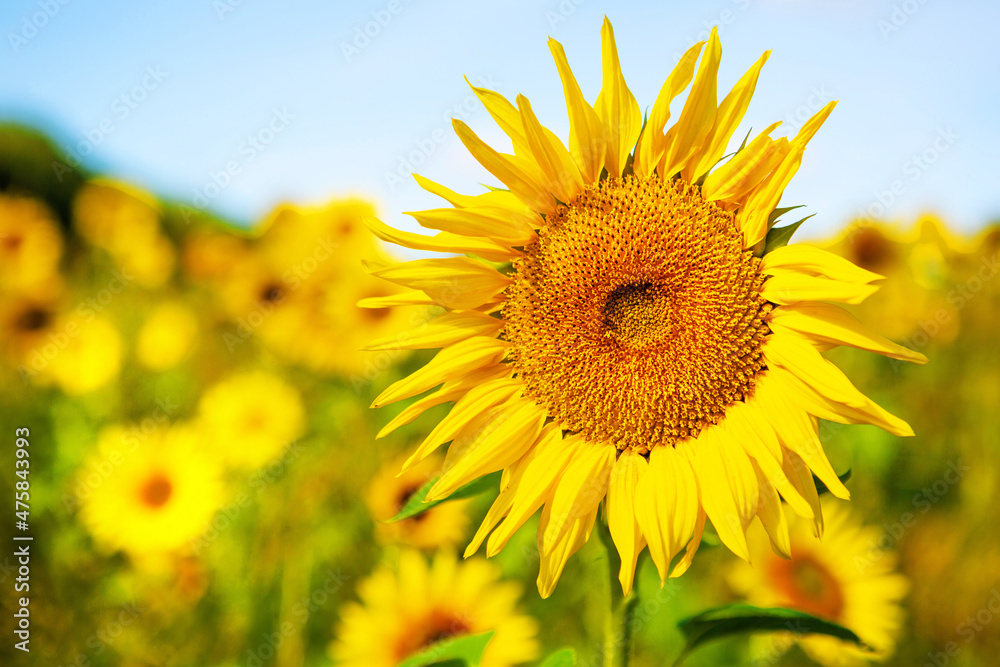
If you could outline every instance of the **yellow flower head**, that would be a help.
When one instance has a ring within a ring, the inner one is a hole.
[[[34,287],[58,274],[58,266],[63,250],[63,238],[53,214],[44,203],[33,199],[0,194],[0,288],[9,291]]]
[[[910,427],[866,398],[821,352],[842,343],[917,363],[924,357],[871,333],[834,302],[857,303],[878,289],[870,283],[882,277],[813,246],[766,244],[773,213],[810,140],[835,106],[826,105],[792,137],[771,138],[775,122],[722,162],[752,96],[766,52],[719,103],[715,86],[721,51],[717,34],[689,49],[666,80],[644,126],[639,105],[624,82],[610,22],[602,28],[603,87],[593,106],[585,100],[558,42],[549,42],[563,86],[570,119],[569,147],[538,121],[527,99],[518,95],[516,106],[491,90],[472,89],[513,143],[514,155],[496,152],[459,119],[454,128],[473,156],[508,188],[466,197],[418,176],[421,186],[453,205],[412,214],[421,225],[442,231],[431,237],[393,230],[375,220],[370,226],[381,239],[424,250],[479,255],[418,260],[377,269],[374,274],[412,290],[381,304],[437,304],[449,312],[383,346],[444,349],[422,369],[387,388],[374,402],[380,406],[442,387],[417,403],[421,409],[452,400],[456,405],[407,462],[410,467],[450,440],[444,471],[428,498],[443,498],[480,475],[503,469],[507,482],[467,552],[474,552],[492,530],[486,553],[494,555],[539,507],[540,593],[549,596],[569,556],[588,540],[603,499],[610,531],[622,559],[621,584],[630,591],[637,555],[647,545],[663,580],[687,570],[709,518],[726,546],[747,559],[746,528],[758,516],[779,547],[789,542],[780,497],[821,532],[822,518],[812,473],[838,497],[848,498],[817,437],[816,419],[876,424],[897,435],[912,435]],[[671,101],[691,84],[676,122],[668,128]]]
[[[191,350],[198,332],[197,319],[190,309],[180,303],[172,302],[164,302],[154,308],[145,321],[139,331],[136,343],[136,355],[139,362],[147,368],[158,371],[166,370],[180,363]]]
[[[73,211],[76,230],[88,242],[107,251],[127,277],[146,287],[159,287],[171,277],[176,257],[173,245],[160,231],[161,206],[151,195],[131,186],[104,179],[95,179],[81,188],[74,201]]]
[[[176,425],[171,427],[160,426],[155,429],[119,426],[108,427],[101,432],[96,452],[78,473],[88,493],[82,499],[81,518],[100,545],[111,550],[121,549],[141,557],[182,548],[204,530],[222,499],[217,466],[203,455],[204,445],[193,427]]]
[[[441,547],[452,547],[465,538],[468,524],[467,506],[469,501],[461,500],[441,504],[411,518],[392,523],[383,523],[401,511],[413,494],[434,477],[441,468],[442,461],[437,457],[431,457],[401,474],[397,474],[405,460],[405,457],[392,460],[380,470],[370,484],[366,498],[367,504],[375,522],[376,535],[381,542],[396,542],[422,549],[432,550]]]
[[[505,667],[534,659],[538,655],[537,625],[534,619],[520,614],[516,606],[521,591],[517,582],[500,582],[500,569],[479,558],[458,563],[453,553],[439,552],[430,566],[419,552],[402,551],[396,570],[383,565],[357,587],[360,603],[349,603],[341,609],[341,621],[331,648],[334,657],[342,667],[395,667],[402,659],[444,639],[495,631],[483,656],[482,667]]]
[[[296,389],[281,378],[263,371],[252,371],[231,376],[206,391],[199,403],[199,416],[212,448],[225,464],[240,468],[254,468],[263,465],[276,457],[292,442],[305,432],[305,414],[300,395]]]
[[[729,572],[729,580],[734,589],[752,604],[759,606],[793,608],[837,623],[855,632],[874,651],[863,651],[853,644],[828,636],[809,636],[798,640],[803,649],[818,662],[829,667],[845,667],[864,664],[871,659],[884,660],[892,654],[901,627],[903,612],[900,602],[910,587],[907,579],[896,571],[896,553],[876,546],[883,535],[878,527],[864,526],[838,501],[823,502],[827,528],[821,541],[813,534],[807,522],[794,517],[790,522],[790,558],[779,556],[772,552],[767,535],[761,530],[753,530],[749,536],[753,566],[739,561]],[[775,658],[792,644],[793,635],[771,635],[755,648]]]
[[[86,317],[66,315],[55,321],[55,339],[58,350],[49,362],[48,371],[53,380],[68,395],[79,395],[88,393],[106,385],[117,377],[121,369],[122,353],[122,341],[118,328],[108,319],[100,316]]]

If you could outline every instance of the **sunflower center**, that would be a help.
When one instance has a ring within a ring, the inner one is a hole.
[[[798,556],[792,560],[772,559],[770,574],[777,588],[785,594],[792,606],[825,618],[837,619],[843,610],[844,602],[843,592],[840,584],[827,567],[818,561],[812,555]]]
[[[140,489],[140,498],[143,503],[150,508],[157,509],[165,505],[170,498],[173,492],[173,486],[170,480],[166,476],[161,473],[156,473],[146,480]]]
[[[761,345],[768,332],[764,319],[771,307],[759,294],[763,281],[758,260],[745,247],[733,213],[703,199],[699,188],[683,181],[652,178],[608,179],[590,187],[548,219],[538,238],[514,264],[515,273],[504,304],[505,335],[511,343],[511,361],[531,397],[546,406],[550,416],[562,423],[564,429],[644,453],[656,445],[672,445],[721,420],[727,407],[752,395],[756,376],[763,367]]]

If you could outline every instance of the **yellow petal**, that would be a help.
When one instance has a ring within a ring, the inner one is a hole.
[[[910,350],[869,331],[852,315],[844,309],[836,305],[819,302],[803,302],[774,309],[769,315],[769,324],[774,331],[787,330],[835,345],[844,345],[866,350],[899,360],[922,364],[927,363],[927,357],[920,353]]]
[[[444,232],[431,237],[416,234],[392,228],[374,218],[368,217],[363,220],[376,238],[409,248],[439,252],[463,254],[474,254],[490,261],[503,262],[509,261],[521,255],[522,253],[484,238],[476,238]]]
[[[548,503],[543,509],[538,529],[538,541],[540,556],[539,572],[537,584],[540,595],[543,599],[548,598],[552,593],[569,557],[581,548],[589,538],[597,515],[597,506],[586,516],[575,519],[559,541],[552,547],[548,553],[542,553],[541,537],[547,529],[551,513]]]
[[[460,139],[469,151],[478,162],[503,183],[524,203],[539,213],[549,214],[555,211],[555,200],[541,185],[542,176],[536,165],[534,169],[527,160],[499,153],[484,142],[463,122],[453,118],[453,126]]]
[[[759,492],[757,514],[769,536],[773,550],[784,558],[791,558],[790,540],[788,526],[777,491],[770,481],[768,477],[755,462],[751,460],[757,479]]]
[[[500,127],[510,138],[516,155],[526,157],[531,154],[524,133],[519,112],[507,99],[497,92],[473,86],[466,76],[466,81],[487,110]]]
[[[754,93],[760,72],[770,55],[770,51],[766,51],[758,60],[743,76],[719,105],[713,127],[699,152],[700,156],[688,174],[696,181],[718,163],[722,157],[733,135],[743,118]]]
[[[509,209],[496,207],[467,207],[435,209],[406,213],[414,218],[423,227],[447,231],[456,234],[489,238],[500,244],[516,247],[528,245],[537,238],[534,229],[542,225],[542,218],[533,218]]]
[[[696,440],[687,450],[698,480],[701,502],[722,542],[736,554],[745,560],[750,561],[745,531],[756,512],[758,493],[756,478],[747,455],[724,429],[711,426],[700,432]]]
[[[707,516],[703,508],[699,504],[693,535],[688,544],[683,555],[678,561],[669,574],[669,578],[676,578],[684,574],[690,566],[701,542],[706,521]]]
[[[373,351],[384,350],[418,350],[439,347],[444,347],[473,336],[491,336],[503,328],[503,320],[475,310],[456,310],[439,316],[415,329],[373,341],[365,346],[365,350]]]
[[[782,160],[789,145],[787,139],[781,138],[774,140],[769,136],[782,122],[778,121],[769,126],[759,134],[745,147],[724,164],[708,174],[704,181],[702,191],[706,200],[728,200],[741,203],[745,196],[765,178]]]
[[[821,537],[823,532],[823,518],[818,494],[813,477],[806,462],[795,452],[783,446],[782,467],[786,476],[802,497],[806,499],[812,509],[811,516],[804,518],[811,518],[813,534],[817,537]]]
[[[496,189],[490,189],[486,192],[475,195],[463,195],[455,192],[444,186],[417,174],[413,174],[416,181],[423,189],[444,199],[456,208],[485,209],[503,209],[515,214],[526,216],[535,221],[540,221],[539,215],[523,203],[511,191]]]
[[[595,103],[595,109],[607,132],[608,141],[604,166],[612,177],[620,177],[625,167],[627,159],[638,138],[642,122],[642,115],[637,101],[627,87],[620,64],[612,26],[606,16],[601,30],[603,74],[602,89]]]
[[[488,511],[486,516],[462,556],[467,559],[477,551],[485,538],[510,511],[515,494],[520,487],[525,469],[524,463],[527,455],[514,464],[512,468],[505,469],[502,479],[500,492]]]
[[[622,451],[611,472],[609,480],[606,509],[609,531],[618,551],[621,563],[619,575],[619,579],[625,596],[631,592],[638,556],[645,545],[644,539],[636,517],[636,497],[637,489],[648,467],[646,459],[630,448]]]
[[[494,406],[506,403],[522,391],[523,385],[520,380],[511,378],[501,378],[488,381],[474,388],[457,401],[448,414],[437,424],[403,465],[404,472],[422,461],[441,445],[451,440],[478,416]]]
[[[359,308],[375,309],[379,309],[398,306],[417,305],[434,305],[437,303],[424,292],[418,290],[376,297],[370,297],[359,300],[357,304]]]
[[[660,164],[659,172],[662,178],[668,179],[684,168],[695,153],[701,147],[713,126],[717,109],[716,104],[717,100],[716,89],[718,69],[722,51],[716,28],[713,27],[692,87],[676,125],[668,133],[669,143]]]
[[[446,381],[458,378],[475,370],[498,363],[506,353],[509,343],[490,337],[475,337],[460,342],[443,349],[423,367],[410,375],[392,384],[377,397],[371,407],[375,408],[422,393]]]
[[[764,255],[761,262],[762,273],[776,275],[783,270],[809,275],[820,276],[842,282],[865,284],[885,277],[860,267],[844,258],[811,245],[803,244],[793,244],[778,248]]]
[[[832,301],[856,305],[879,290],[877,286],[864,284],[840,282],[823,277],[811,276],[790,272],[784,272],[770,277],[765,281],[761,290],[761,295],[770,302],[782,305],[789,305],[805,301]]]
[[[671,446],[652,447],[649,457],[649,465],[638,486],[634,503],[635,517],[648,544],[650,555],[659,572],[662,583],[668,578],[670,561],[689,541],[694,530],[699,507],[698,494],[698,483],[689,459]]]
[[[551,500],[547,505],[550,509],[550,520],[542,536],[542,553],[547,554],[557,545],[574,522],[594,510],[607,493],[609,475],[614,463],[616,448],[606,443],[593,443],[577,437],[571,437],[564,440],[567,446],[573,447],[575,452],[556,484]]]
[[[607,142],[606,131],[597,113],[584,97],[567,61],[563,47],[560,43],[550,38],[548,44],[556,65],[562,84],[570,123],[569,148],[586,183],[593,183],[597,181],[604,165]]]
[[[670,116],[670,105],[673,99],[683,91],[691,83],[698,57],[705,42],[700,41],[686,51],[660,89],[649,116],[645,127],[642,131],[636,147],[634,165],[634,172],[639,176],[645,178],[650,176],[658,164],[666,147],[666,140],[663,131]]]
[[[543,127],[535,115],[527,98],[520,95],[516,99],[530,152],[546,179],[549,191],[561,202],[571,202],[583,187],[582,177],[574,159],[555,134]]]
[[[492,556],[502,550],[512,536],[551,496],[551,490],[560,477],[575,451],[571,443],[564,442],[561,428],[551,425],[546,426],[538,442],[525,457],[522,481],[515,493],[509,513],[503,524],[490,536],[487,551],[487,556]]]
[[[538,438],[546,417],[545,411],[531,400],[519,399],[491,409],[486,414],[490,417],[482,426],[470,424],[463,432],[461,437],[455,439],[449,449],[441,476],[428,493],[427,499],[431,501],[446,498],[459,488],[479,477],[502,469],[525,454]]]
[[[837,102],[831,102],[804,123],[798,134],[791,142],[788,152],[766,182],[753,194],[737,216],[737,221],[743,231],[746,247],[751,247],[764,238],[768,230],[767,219],[779,203],[784,190],[799,167],[806,145],[835,107]]]
[[[394,283],[425,292],[439,304],[450,309],[472,309],[489,302],[511,283],[511,279],[481,261],[464,257],[421,259],[373,270],[372,274]]]

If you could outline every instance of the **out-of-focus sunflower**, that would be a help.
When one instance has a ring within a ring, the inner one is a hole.
[[[0,194],[0,291],[13,292],[34,287],[53,278],[57,273],[63,249],[63,238],[53,214],[44,203],[31,198]]]
[[[806,145],[833,109],[832,102],[807,121],[793,138],[770,138],[778,123],[768,127],[720,165],[754,91],[766,52],[718,104],[715,80],[722,50],[716,32],[687,51],[662,88],[645,122],[621,72],[611,24],[602,28],[603,86],[594,106],[586,102],[557,41],[548,42],[563,84],[570,120],[569,149],[539,122],[526,98],[518,96],[516,107],[494,91],[472,89],[513,143],[514,155],[499,154],[457,119],[454,128],[473,156],[508,188],[467,197],[420,177],[420,185],[454,205],[412,214],[420,224],[442,232],[430,238],[370,222],[376,236],[411,248],[481,256],[426,259],[374,269],[374,274],[412,290],[378,305],[437,304],[449,310],[435,321],[379,345],[400,348],[444,348],[426,367],[387,388],[373,404],[377,407],[444,386],[419,402],[421,408],[453,400],[456,404],[407,462],[409,467],[451,440],[444,470],[428,498],[441,499],[480,475],[503,469],[507,481],[467,553],[474,551],[495,526],[486,552],[496,553],[526,519],[544,505],[539,526],[540,593],[549,596],[568,558],[588,540],[602,499],[606,498],[609,529],[622,559],[621,584],[630,591],[638,554],[647,543],[662,580],[688,569],[708,516],[727,547],[747,559],[746,528],[758,516],[780,549],[788,543],[779,494],[820,533],[823,522],[812,472],[838,497],[848,498],[818,440],[816,419],[876,424],[897,435],[913,435],[908,425],[867,399],[821,352],[843,344],[918,363],[926,358],[872,333],[833,302],[858,303],[878,289],[870,283],[882,277],[814,246],[790,245],[763,252],[776,207],[801,161]],[[671,101],[694,80],[677,122],[665,132]],[[671,560],[687,547],[672,571]]]
[[[204,530],[221,501],[221,487],[218,481],[218,468],[206,456],[197,430],[188,425],[175,425],[170,427],[162,426],[153,430],[112,426],[102,430],[94,457],[81,468],[80,475],[90,493],[83,498],[80,516],[98,544],[110,550],[121,549],[139,556],[152,555],[181,548]]]
[[[786,633],[766,636],[754,647],[766,657],[776,659],[796,640],[812,658],[829,667],[845,667],[864,664],[870,659],[885,660],[893,653],[903,618],[902,599],[910,588],[907,579],[896,571],[896,553],[876,547],[882,534],[877,526],[862,526],[842,502],[823,502],[826,526],[822,541],[815,536],[807,522],[795,517],[790,522],[790,559],[774,554],[763,530],[754,530],[748,535],[753,565],[737,561],[728,574],[731,586],[752,604],[760,606],[793,608],[833,621],[855,632],[874,651],[863,651],[853,644],[832,637],[815,635],[796,639]]]
[[[195,341],[198,331],[198,324],[194,313],[180,302],[163,302],[155,307],[149,314],[139,330],[136,343],[136,357],[142,365],[152,370],[161,371],[174,367],[188,355]]]
[[[145,287],[159,287],[171,277],[177,255],[172,243],[160,230],[161,206],[153,196],[129,185],[106,179],[95,179],[82,187],[76,196],[73,206],[74,224],[78,233],[91,244],[107,251],[126,277]]]
[[[49,363],[49,373],[54,381],[67,395],[82,395],[104,386],[116,378],[121,370],[123,347],[120,331],[111,320],[102,316],[78,316],[74,314],[56,321],[56,330],[65,336],[65,345],[61,347]]]
[[[397,570],[382,565],[356,588],[361,603],[349,603],[341,608],[341,619],[331,651],[338,664],[348,667],[395,667],[403,658],[444,639],[494,630],[481,662],[483,667],[501,667],[523,663],[536,657],[539,649],[536,639],[537,625],[533,618],[520,614],[516,606],[520,593],[520,585],[514,581],[500,582],[500,569],[481,559],[458,562],[451,552],[438,552],[431,567],[419,552],[404,550],[400,554]]]
[[[207,390],[199,402],[199,420],[207,436],[212,449],[225,464],[240,468],[258,467],[277,457],[286,447],[305,432],[305,412],[300,395],[294,387],[281,378],[264,371],[250,371],[230,376]]]
[[[56,334],[63,311],[64,303],[64,289],[60,281],[54,280],[37,287],[6,296],[0,300],[0,348],[9,362],[17,367],[24,378],[36,377],[48,366],[48,360],[57,353],[58,347],[52,339],[63,340]]]
[[[468,524],[467,506],[469,501],[463,500],[440,504],[411,518],[392,523],[382,523],[399,513],[417,490],[433,478],[440,469],[442,461],[436,457],[431,457],[401,474],[397,474],[406,457],[400,457],[383,466],[370,484],[366,497],[367,504],[374,520],[376,535],[381,542],[396,542],[422,549],[433,550],[442,547],[452,547],[465,538]]]

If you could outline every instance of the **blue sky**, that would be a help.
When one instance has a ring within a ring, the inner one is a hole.
[[[461,117],[497,147],[505,140],[473,96],[462,76],[508,95],[526,94],[540,119],[564,138],[569,130],[559,82],[545,41],[551,36],[563,43],[586,95],[592,102],[600,88],[600,25],[605,12],[613,22],[626,78],[641,107],[647,110],[680,52],[718,24],[723,47],[719,90],[727,90],[764,50],[773,49],[739,136],[782,118],[791,134],[808,114],[832,98],[841,103],[812,143],[784,201],[815,213],[805,237],[831,232],[861,210],[908,222],[922,211],[938,212],[960,229],[970,231],[1000,217],[1000,188],[996,187],[1000,51],[994,32],[1000,21],[1000,3],[932,0],[797,2],[789,0],[715,0],[707,2],[609,2],[561,0],[482,3],[421,0],[370,0],[362,2],[223,0],[164,2],[61,0],[6,1],[0,9],[0,119],[25,121],[45,130],[89,167],[130,180],[164,195],[250,224],[280,201],[316,203],[338,196],[361,195],[373,199],[386,222],[411,226],[401,212],[440,205],[405,175],[410,168],[462,192],[479,192],[478,183],[496,181],[475,163],[452,132],[449,117]]]

